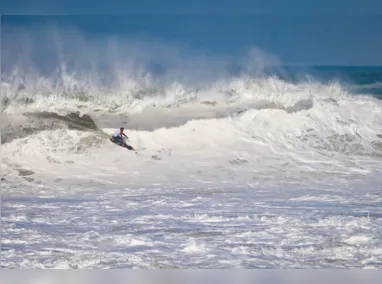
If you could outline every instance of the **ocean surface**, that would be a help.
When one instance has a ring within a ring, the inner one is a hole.
[[[109,72],[81,72],[74,66],[62,65],[56,73],[22,68],[2,68],[1,183],[2,200],[1,209],[2,236],[1,241],[1,265],[5,268],[320,268],[382,268],[382,67],[352,67],[328,66],[260,68],[255,70],[232,64],[217,75],[206,78],[205,69],[173,69],[170,75],[164,67],[157,64],[145,70],[131,66],[105,67]],[[110,134],[121,126],[125,127],[130,143],[137,151],[130,151],[109,142]],[[87,66],[88,70],[100,70],[99,66]]]

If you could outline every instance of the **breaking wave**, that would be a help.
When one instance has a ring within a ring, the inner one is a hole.
[[[382,114],[381,101],[369,96],[355,96],[348,93],[338,84],[326,85],[315,83],[292,84],[274,77],[260,78],[239,77],[223,82],[219,82],[207,88],[191,90],[180,84],[174,84],[168,88],[159,90],[152,87],[148,91],[145,86],[137,87],[115,93],[108,93],[84,91],[80,97],[73,86],[64,90],[48,89],[46,83],[41,79],[38,84],[33,84],[34,89],[25,83],[23,91],[6,81],[2,83],[6,94],[3,103],[3,121],[2,144],[43,131],[61,129],[75,129],[81,131],[101,131],[106,128],[118,128],[123,125],[128,131],[155,131],[164,129],[176,139],[176,132],[172,128],[183,127],[194,120],[204,120],[204,127],[214,129],[217,118],[228,124],[234,123],[236,131],[230,134],[240,140],[243,135],[251,135],[260,141],[271,145],[281,143],[290,151],[308,147],[317,151],[326,151],[351,155],[381,155],[382,131]],[[215,133],[224,139],[227,133]]]
[[[7,165],[22,164],[32,164],[36,157],[30,152],[39,151],[39,159],[46,162],[63,159],[61,163],[71,168],[71,163],[63,162],[67,155],[81,155],[92,150],[117,151],[107,139],[115,129],[124,126],[136,148],[145,149],[158,159],[158,153],[191,153],[199,161],[209,159],[217,161],[223,156],[227,164],[233,166],[244,165],[249,170],[258,159],[266,159],[261,163],[263,168],[283,167],[288,157],[306,169],[308,163],[314,163],[309,167],[317,169],[317,163],[324,163],[329,158],[340,167],[350,165],[353,169],[359,166],[367,171],[379,169],[374,162],[368,166],[359,165],[361,159],[380,161],[382,154],[382,102],[373,96],[350,94],[347,88],[337,82],[324,83],[312,80],[291,81],[269,72],[269,66],[277,70],[275,61],[260,60],[264,55],[255,49],[246,60],[252,59],[240,73],[220,72],[203,80],[198,80],[205,75],[206,62],[194,65],[192,70],[188,68],[193,59],[181,68],[177,66],[168,73],[159,75],[131,64],[118,65],[114,59],[103,72],[90,72],[94,66],[83,69],[76,69],[77,65],[70,66],[61,58],[60,67],[49,73],[21,67],[17,64],[2,73],[2,98],[1,102],[2,124],[2,159]],[[64,156],[54,158],[58,151],[53,150],[59,144]],[[211,75],[217,68],[215,63],[214,68],[206,68]]]

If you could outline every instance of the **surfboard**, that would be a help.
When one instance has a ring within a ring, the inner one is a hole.
[[[127,148],[128,150],[137,151],[130,145],[125,144],[124,146],[121,146]]]
[[[124,147],[125,148],[132,151],[136,151],[132,146],[125,143],[124,144],[123,146],[120,145],[119,143],[113,142],[111,138],[109,140],[113,143],[121,147]]]

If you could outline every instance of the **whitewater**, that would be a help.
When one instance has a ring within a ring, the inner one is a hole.
[[[382,101],[372,96],[352,94],[339,83],[300,82],[291,83],[274,76],[255,77],[241,76],[218,80],[208,86],[193,88],[178,81],[158,88],[149,76],[127,81],[116,89],[104,89],[68,75],[60,85],[42,76],[21,80],[17,73],[2,80],[1,174],[2,212],[1,265],[6,268],[327,268],[347,267],[382,268],[382,177]],[[110,135],[122,125],[135,152],[117,146],[109,141]]]

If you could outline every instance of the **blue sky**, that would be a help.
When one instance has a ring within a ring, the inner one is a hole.
[[[223,0],[207,2],[199,0],[185,2],[181,1],[152,1],[137,2],[125,1],[91,2],[87,1],[81,2],[66,1],[57,7],[50,2],[40,1],[40,5],[32,5],[29,1],[17,1],[0,5],[1,11],[6,15],[2,17],[2,41],[11,40],[16,28],[26,31],[33,29],[40,29],[53,23],[62,28],[73,27],[88,38],[106,39],[111,36],[125,38],[139,38],[143,40],[165,42],[169,45],[183,46],[201,53],[225,56],[239,56],[253,46],[278,57],[284,64],[309,65],[382,65],[382,2],[371,0],[367,1],[343,0],[331,1],[326,0],[318,1],[227,1]],[[38,14],[39,9],[44,12],[62,13],[62,16],[30,16],[25,14]],[[25,16],[10,16],[11,12]],[[70,15],[84,13],[97,15]],[[102,11],[108,15],[100,15]],[[115,2],[120,5],[110,5]],[[24,6],[19,5],[24,2]]]

